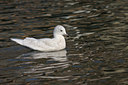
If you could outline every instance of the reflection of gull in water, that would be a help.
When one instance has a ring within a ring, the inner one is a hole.
[[[42,73],[49,74],[53,74],[51,73],[55,74],[54,73],[55,68],[57,70],[59,69],[60,70],[64,69],[70,66],[69,62],[66,55],[67,51],[65,50],[60,50],[62,51],[52,52],[34,52],[25,54],[21,54],[23,55],[16,57],[19,59],[27,59],[38,60],[36,61],[41,60],[45,62],[38,62],[34,61],[22,62],[24,64],[30,64],[31,66],[31,64],[33,65],[28,68],[23,70],[21,70],[21,71],[27,74],[31,73],[34,75],[30,75],[37,78],[56,78],[54,79],[59,78],[66,78],[68,77],[54,76],[54,77],[52,76],[42,75]],[[53,61],[60,61],[58,62],[51,62]]]
[[[66,57],[67,51],[65,50],[60,50],[62,51],[50,52],[35,52],[24,54],[23,54],[20,56],[16,58],[30,59],[37,59],[46,58],[50,58],[56,61],[67,61],[67,55]]]
[[[62,75],[58,73],[56,76],[56,72],[57,73],[56,71],[59,71],[60,71],[60,72],[64,70],[70,66],[71,61],[69,61],[66,54],[67,54],[67,51],[65,50],[60,50],[62,51],[52,52],[37,52],[37,51],[25,54],[23,54],[20,56],[16,58],[21,59],[30,59],[30,61],[21,62],[20,64],[26,67],[24,68],[26,69],[21,69],[17,72],[21,72],[25,74],[30,76],[31,78],[42,79],[40,78],[45,79],[51,79],[66,80],[70,79],[70,78],[74,79],[74,77],[72,78],[72,76],[66,75]],[[19,63],[18,64],[19,66]]]

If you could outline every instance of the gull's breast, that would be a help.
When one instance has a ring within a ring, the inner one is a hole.
[[[57,43],[58,45],[58,49],[60,49],[60,50],[65,48],[66,47],[66,43],[64,37],[60,37],[60,38]]]

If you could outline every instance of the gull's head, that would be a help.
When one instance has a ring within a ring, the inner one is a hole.
[[[54,29],[54,35],[60,35],[65,36],[63,35],[68,35],[66,32],[65,28],[61,25],[57,25]]]

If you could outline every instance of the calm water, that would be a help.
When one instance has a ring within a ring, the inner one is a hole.
[[[127,85],[128,83],[128,0],[61,0],[4,0],[0,0],[0,85]],[[11,37],[15,38],[19,38],[32,37],[39,38],[52,37],[52,32],[54,27],[59,24],[63,25],[66,29],[70,37],[66,37],[67,45],[67,49],[55,52],[42,52],[34,51],[19,45],[14,42],[10,41]]]

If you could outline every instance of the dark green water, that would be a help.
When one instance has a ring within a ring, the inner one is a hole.
[[[128,0],[1,0],[0,3],[0,85],[128,85],[128,24]],[[24,47],[20,46],[14,42],[10,41],[9,37],[10,38],[19,38],[32,37],[39,38],[52,37],[52,32],[54,27],[59,24],[63,25],[66,29],[70,37],[66,37],[67,44],[67,48],[64,50],[56,52],[42,52],[34,51]]]

